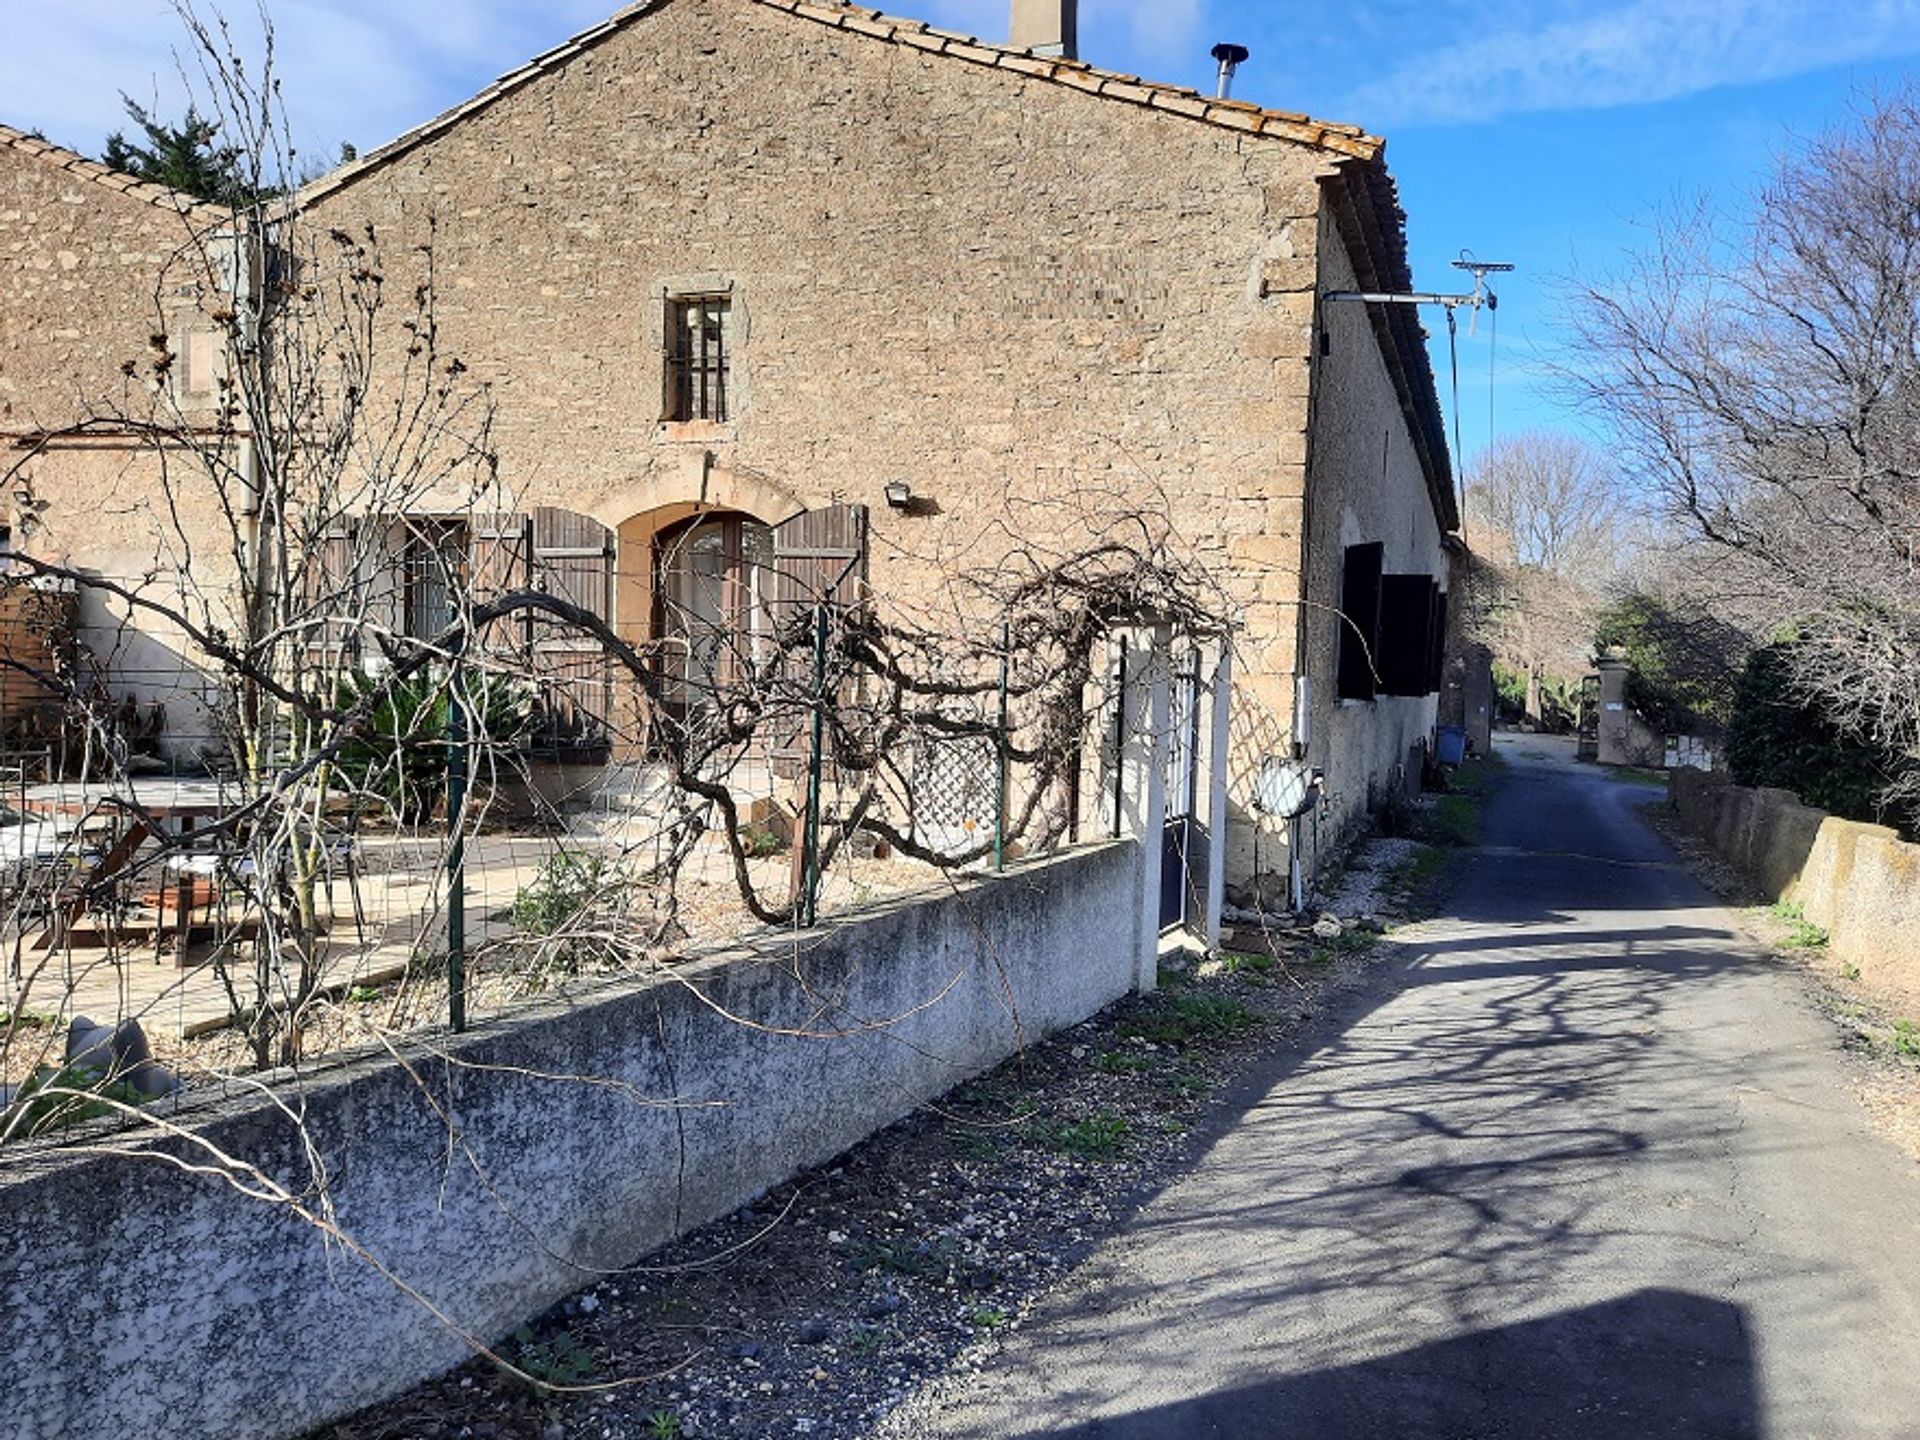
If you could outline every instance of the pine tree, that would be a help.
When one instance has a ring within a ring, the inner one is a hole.
[[[143,133],[145,144],[130,142],[122,131],[108,137],[102,162],[111,168],[207,201],[239,208],[265,197],[248,173],[240,147],[220,142],[218,122],[203,118],[191,104],[179,125],[164,124],[124,92],[122,98],[128,115]]]

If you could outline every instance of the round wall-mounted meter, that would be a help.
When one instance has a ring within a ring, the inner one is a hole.
[[[1304,762],[1269,756],[1263,761],[1254,786],[1253,805],[1263,813],[1280,819],[1293,819],[1311,808],[1313,796],[1313,773]]]

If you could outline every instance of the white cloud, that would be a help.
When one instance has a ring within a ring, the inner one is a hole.
[[[1480,27],[1473,37],[1392,59],[1383,73],[1350,89],[1340,101],[1341,110],[1376,128],[1469,122],[1529,111],[1594,108],[1662,101],[1722,86],[1763,82],[1833,66],[1920,51],[1920,4],[1912,0],[1865,0],[1840,12],[1819,0],[1634,0],[1614,5],[1543,19],[1525,8],[1502,26],[1499,11],[1452,12],[1458,25]]]
[[[328,155],[344,139],[369,149],[454,104],[541,50],[612,13],[621,0],[413,0],[270,0],[285,96],[299,146]],[[126,126],[118,95],[157,102],[161,115],[179,114],[185,97],[173,52],[184,47],[184,32],[165,0],[92,0],[63,10],[19,0],[0,0],[7,13],[7,44],[0,58],[0,122],[43,130],[57,142],[95,153],[108,132]],[[225,4],[244,54],[258,58],[258,25],[246,0]]]
[[[369,149],[459,102],[523,60],[616,11],[622,0],[270,0],[278,41],[278,60],[297,145],[309,155],[328,159],[342,140]],[[80,0],[63,7],[32,0],[0,0],[7,42],[0,52],[0,122],[43,130],[57,142],[96,154],[108,133],[127,126],[118,96],[124,91],[169,118],[183,111],[186,97],[173,53],[184,46],[183,30],[166,0]],[[1082,0],[1082,54],[1097,63],[1165,79],[1188,78],[1208,69],[1202,25],[1211,0]],[[890,9],[998,41],[1006,37],[1012,0],[891,0]],[[223,0],[244,51],[257,56],[257,28],[251,0]],[[210,16],[216,0],[200,0]]]

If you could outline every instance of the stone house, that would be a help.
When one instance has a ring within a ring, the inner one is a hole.
[[[646,0],[530,62],[463,104],[305,188],[296,203],[318,227],[410,241],[430,234],[442,338],[496,397],[493,433],[511,513],[437,517],[432,544],[474,548],[515,536],[519,554],[634,639],[658,635],[667,609],[718,631],[747,624],[754,566],[782,550],[852,565],[878,603],[932,603],[955,573],[1038,537],[1098,528],[1133,509],[1161,514],[1228,588],[1238,620],[1229,873],[1276,867],[1250,798],[1263,759],[1297,757],[1324,774],[1324,802],[1299,838],[1313,853],[1415,772],[1434,723],[1449,538],[1459,525],[1442,421],[1420,325],[1408,307],[1324,303],[1328,291],[1410,289],[1402,220],[1380,140],[1352,127],[1120,76],[1074,59],[1071,2],[1017,0],[1015,45],[989,43],[829,0]],[[36,546],[108,575],[144,574],[156,460],[110,428],[64,431],[120,380],[120,363],[174,324],[155,276],[179,243],[184,203],[38,141],[0,128],[0,444],[35,452]],[[178,690],[180,749],[189,748],[192,682],[167,634],[108,605],[90,632],[123,689]],[[220,360],[178,336],[179,385],[209,385]]]

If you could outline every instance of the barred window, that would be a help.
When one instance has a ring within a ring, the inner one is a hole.
[[[729,326],[731,303],[727,295],[674,296],[667,301],[667,350],[666,419],[670,421],[726,421],[729,417]]]

